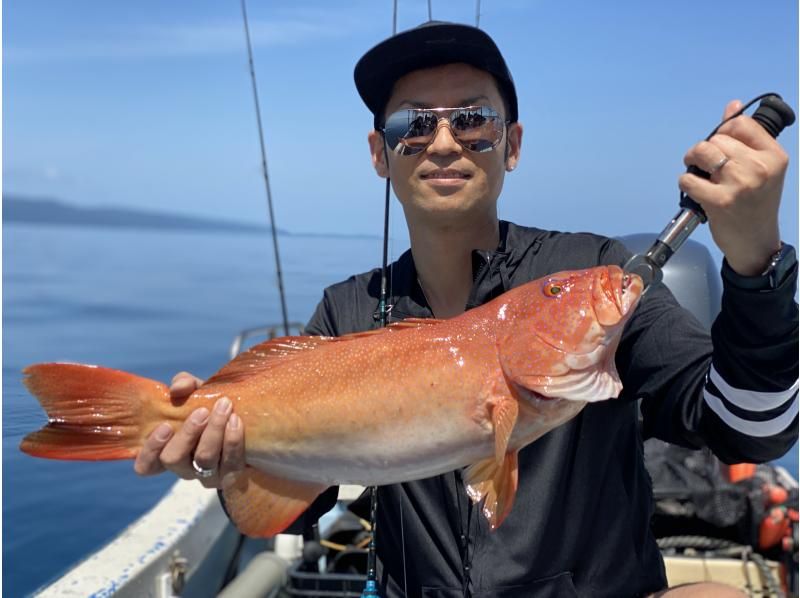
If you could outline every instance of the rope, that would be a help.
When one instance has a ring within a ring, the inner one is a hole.
[[[703,536],[683,535],[656,539],[660,550],[693,548],[709,552],[717,556],[741,557],[745,565],[748,561],[752,561],[758,569],[767,591],[764,597],[786,598],[765,558],[760,554],[753,552],[752,547],[739,544],[726,540]]]

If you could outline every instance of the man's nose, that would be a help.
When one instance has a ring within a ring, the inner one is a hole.
[[[454,153],[461,153],[462,147],[455,138],[449,121],[442,117],[438,122],[433,138],[427,149],[427,153],[432,154],[437,154],[446,155]]]

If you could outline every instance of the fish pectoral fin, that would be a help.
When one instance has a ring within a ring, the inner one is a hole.
[[[512,508],[518,484],[518,451],[507,452],[502,462],[498,463],[494,458],[486,459],[467,467],[464,473],[464,481],[467,493],[473,502],[477,504],[483,500],[482,511],[492,530],[500,526]]]
[[[270,537],[283,531],[301,515],[327,486],[320,484],[301,482],[276,477],[249,466],[241,472],[233,475],[223,484],[223,496],[228,514],[237,527],[243,534],[253,537]]]
[[[493,405],[491,411],[492,422],[495,435],[495,457],[498,464],[502,462],[506,454],[509,441],[518,417],[519,407],[517,401],[512,398],[500,400]]]

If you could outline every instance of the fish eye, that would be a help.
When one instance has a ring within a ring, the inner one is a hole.
[[[563,291],[562,287],[556,284],[549,284],[545,289],[545,295],[553,297],[557,296]]]

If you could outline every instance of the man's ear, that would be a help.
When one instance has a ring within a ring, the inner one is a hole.
[[[368,135],[368,139],[373,167],[380,178],[388,178],[389,174],[389,170],[387,162],[384,139],[382,133],[376,130],[372,130]]]
[[[523,132],[523,128],[520,122],[516,122],[508,125],[507,130],[507,137],[505,153],[505,167],[508,172],[512,171],[516,168],[520,156]]]

